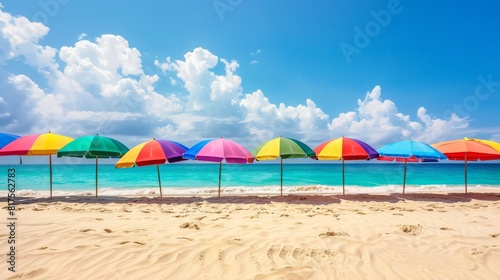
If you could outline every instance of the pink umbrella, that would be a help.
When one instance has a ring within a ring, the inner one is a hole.
[[[246,148],[239,144],[221,137],[221,138],[213,140],[205,140],[196,144],[184,153],[183,158],[187,159],[214,162],[219,162],[219,173],[218,196],[220,197],[221,180],[222,162],[224,160],[228,163],[244,164],[253,162],[254,158]]]

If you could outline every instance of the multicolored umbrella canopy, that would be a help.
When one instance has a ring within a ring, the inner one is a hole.
[[[13,141],[21,137],[16,135],[5,133],[0,133],[0,149],[1,149],[8,144]]]
[[[379,155],[376,150],[369,145],[362,141],[355,139],[345,137],[341,137],[335,139],[329,140],[322,143],[315,148],[314,151],[318,160],[342,160],[342,179],[343,193],[345,196],[344,160],[368,160],[373,159],[378,157]]]
[[[96,198],[98,195],[98,158],[120,158],[130,150],[122,143],[112,138],[98,135],[91,136],[85,136],[75,139],[57,151],[57,157],[69,156],[67,157],[76,157],[95,158],[96,162]]]
[[[0,150],[0,155],[49,155],[56,154],[58,150],[65,145],[73,140],[73,138],[49,132],[48,133],[40,134],[29,135],[21,137],[13,141],[4,147]]]
[[[227,163],[249,163],[253,162],[254,158],[246,148],[239,144],[230,140],[222,138],[212,140],[205,140],[197,143],[184,153],[183,158],[187,159],[214,162],[222,162],[223,160]]]
[[[141,166],[156,165],[157,169],[160,197],[162,197],[162,193],[160,173],[159,165],[167,162],[172,163],[184,160],[182,156],[188,149],[187,147],[179,143],[172,141],[154,139],[140,144],[130,149],[115,165],[118,168],[128,168],[136,166],[134,165]]]
[[[222,138],[212,140],[205,140],[198,143],[193,146],[184,153],[183,158],[192,160],[196,160],[214,162],[219,162],[219,174],[218,195],[220,198],[221,183],[222,161],[226,161],[226,163],[235,164],[253,163],[254,158],[246,148],[235,142]]]
[[[34,156],[49,155],[50,184],[50,197],[52,197],[52,154],[56,154],[59,149],[73,140],[73,138],[49,132],[48,133],[23,136],[9,143],[0,150],[0,156],[16,155],[23,156]]]
[[[500,152],[500,143],[495,141],[490,140],[478,139],[473,139],[475,140],[482,143],[486,144],[491,147]]]
[[[495,147],[500,147],[499,143],[489,140],[475,139],[464,137],[466,138],[461,139],[442,142],[432,144],[432,146],[447,156],[449,160],[464,160],[464,170],[465,192],[467,194],[467,173],[468,175],[467,164],[468,161],[487,160],[496,160],[500,159],[500,150],[495,149]]]
[[[312,157],[316,156],[315,152],[308,146],[302,142],[298,140],[293,139],[279,136],[281,137],[273,139],[263,143],[255,148],[251,153],[257,160],[274,160],[280,158],[280,186],[281,190],[280,194],[283,195],[283,176],[282,161],[283,159],[298,158],[303,158]]]
[[[399,161],[404,161],[404,171],[403,194],[405,193],[406,178],[407,162],[416,162],[420,161],[425,162],[435,162],[439,160],[446,159],[447,157],[439,151],[431,146],[425,143],[411,140],[405,140],[386,145],[378,149],[377,151],[379,154],[378,160],[383,160],[390,161],[394,160]]]

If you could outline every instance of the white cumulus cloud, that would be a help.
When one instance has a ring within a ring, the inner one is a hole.
[[[3,11],[0,6],[0,63],[4,65],[8,59],[18,58],[42,73],[47,74],[53,73],[57,70],[57,66],[54,60],[56,53],[56,49],[48,46],[43,46],[38,43],[49,32],[49,28],[40,23],[29,21],[26,17],[20,16],[15,16]]]
[[[240,101],[240,106],[245,109],[246,115],[244,122],[248,124],[250,128],[250,133],[262,141],[266,140],[261,138],[278,133],[284,133],[296,137],[307,138],[320,133],[325,129],[328,122],[328,115],[323,112],[312,100],[306,99],[306,105],[299,104],[298,106],[287,106],[281,102],[278,106],[269,102],[269,100],[260,89],[250,94],[246,94],[244,98]]]
[[[432,143],[443,139],[448,135],[468,126],[467,119],[461,118],[454,114],[447,120],[432,118],[424,107],[420,107],[417,112],[418,120],[412,121],[410,115],[406,115],[400,112],[395,103],[390,100],[383,100],[381,97],[381,86],[376,86],[371,92],[367,92],[363,100],[359,99],[356,111],[341,113],[328,124],[328,129],[340,135],[349,135],[352,137],[357,137],[375,145],[379,146],[385,143],[411,138],[417,140]]]
[[[400,112],[393,101],[382,98],[381,86],[376,86],[357,102],[357,109],[347,112],[343,112],[332,118],[311,99],[305,96],[301,104],[272,103],[261,89],[242,89],[242,77],[237,73],[240,66],[237,60],[222,58],[201,47],[188,51],[179,60],[168,57],[161,62],[157,59],[154,63],[165,75],[148,75],[144,73],[141,52],[120,35],[105,34],[88,41],[83,35],[72,45],[64,46],[58,49],[40,44],[40,40],[49,33],[49,28],[40,23],[35,23],[22,16],[15,17],[0,9],[0,63],[8,66],[10,60],[16,58],[41,73],[37,77],[0,70],[0,85],[2,92],[0,99],[0,130],[19,134],[36,133],[51,131],[74,136],[99,133],[105,135],[118,135],[130,141],[155,137],[180,141],[190,145],[202,139],[222,137],[229,137],[252,148],[261,142],[280,135],[299,139],[313,146],[325,140],[343,135],[361,139],[376,147],[390,142],[409,138],[429,142],[445,140],[454,133],[462,131],[468,127],[468,120],[453,114],[447,119],[436,118],[422,106],[415,112]],[[159,81],[165,81],[162,85],[170,85],[171,89],[158,90]],[[253,58],[260,53],[260,49],[251,54]]]

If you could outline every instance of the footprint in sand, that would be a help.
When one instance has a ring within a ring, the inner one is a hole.
[[[268,250],[267,254],[268,258],[273,258],[278,257],[287,260],[298,260],[302,261],[310,259],[314,259],[318,262],[322,262],[324,261],[333,259],[337,253],[327,249],[297,248],[299,247],[287,246],[274,245]]]
[[[399,228],[405,233],[412,235],[417,235],[421,233],[422,231],[422,226],[418,224],[419,225],[399,225]]]
[[[319,236],[325,237],[342,236],[349,236],[349,234],[345,232],[341,231],[337,232],[331,231],[327,231],[327,232],[319,234]]]
[[[498,234],[493,234],[489,235],[493,238],[496,238],[500,236],[500,233],[496,233]]]
[[[183,239],[191,241],[195,240],[194,239],[186,237],[178,237],[175,239]]]
[[[104,229],[105,232],[110,233],[113,231],[110,229]]]
[[[193,223],[187,222],[179,226],[180,228],[184,229],[188,228],[189,229],[194,229],[199,230],[200,228],[198,224],[197,223]]]
[[[445,231],[454,230],[451,228],[446,227],[442,227],[438,229],[441,229],[439,230]]]
[[[84,229],[80,230],[80,232],[84,232],[95,231],[94,229]]]

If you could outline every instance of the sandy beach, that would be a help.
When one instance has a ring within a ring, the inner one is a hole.
[[[500,279],[500,193],[434,193],[430,194],[383,194],[329,195],[295,194],[282,197],[262,195],[210,197],[192,196],[163,197],[56,197],[52,199],[44,197],[21,197],[16,200],[16,272],[7,271],[8,265],[3,261],[1,274],[3,279]],[[5,197],[2,202],[4,228],[0,233],[3,257],[8,253],[7,205]]]

